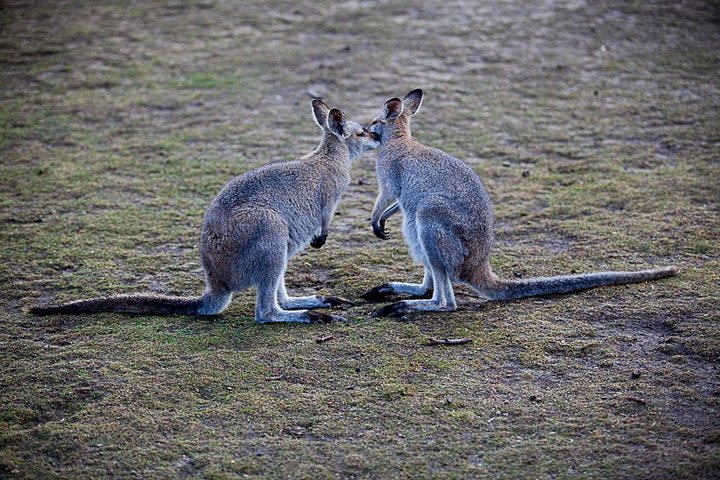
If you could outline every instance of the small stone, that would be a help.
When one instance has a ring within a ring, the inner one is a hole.
[[[641,377],[641,373],[638,371],[633,371],[631,374],[631,378],[634,379],[639,379]]]
[[[522,172],[522,177],[529,177],[530,173],[528,170],[526,170]]]
[[[502,166],[506,167],[510,167],[511,166],[511,162],[507,161],[504,161],[502,164]]]

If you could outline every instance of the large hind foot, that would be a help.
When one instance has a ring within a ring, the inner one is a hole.
[[[328,296],[320,296],[321,301],[329,307],[350,307],[355,306],[355,303],[350,300],[346,299],[342,297]]]
[[[307,314],[309,319],[308,323],[319,324],[328,324],[338,322],[347,322],[347,319],[345,317],[318,312],[312,312],[308,311]]]
[[[307,309],[341,307],[347,307],[354,306],[353,302],[344,298],[332,296],[322,296],[312,295],[314,296],[296,297],[288,297],[290,296],[281,297],[279,303],[282,308],[290,310],[297,309]]]
[[[447,312],[454,311],[457,307],[453,304],[442,305],[433,300],[403,300],[384,306],[373,314],[373,317],[399,317],[403,315],[415,312]]]
[[[292,323],[315,324],[326,324],[338,322],[344,322],[348,320],[344,317],[321,312],[309,311],[292,311],[280,310],[264,316],[256,315],[256,322],[261,324],[276,323]]]
[[[372,303],[385,301],[391,297],[399,295],[407,295],[412,299],[428,299],[432,297],[433,293],[432,288],[428,288],[424,285],[420,284],[414,284],[395,282],[391,282],[373,288],[364,293],[361,297],[365,300]]]

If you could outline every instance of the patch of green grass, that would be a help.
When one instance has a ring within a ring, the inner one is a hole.
[[[242,88],[242,78],[236,74],[232,73],[212,72],[206,72],[202,71],[189,73],[182,76],[171,81],[169,87],[172,88],[206,90],[222,90],[237,91]]]

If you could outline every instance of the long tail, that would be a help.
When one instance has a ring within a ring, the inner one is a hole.
[[[193,314],[198,313],[205,297],[180,297],[152,294],[128,294],[73,301],[64,304],[33,307],[29,311],[35,315],[72,314],[104,312],[139,314]]]
[[[551,277],[539,277],[515,280],[495,278],[476,287],[480,294],[492,300],[509,300],[535,296],[566,293],[589,289],[602,286],[645,282],[673,276],[678,272],[674,266],[656,269],[631,272],[617,272],[613,271]]]

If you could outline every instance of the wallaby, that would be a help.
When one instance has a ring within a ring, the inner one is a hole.
[[[415,260],[425,266],[423,284],[391,282],[372,289],[362,296],[369,301],[378,301],[394,294],[406,294],[417,299],[400,301],[388,305],[376,312],[376,316],[396,316],[415,311],[451,311],[456,309],[452,282],[468,283],[480,296],[489,300],[507,300],[533,296],[565,293],[607,285],[640,282],[674,276],[678,271],[673,267],[631,272],[603,272],[574,275],[508,280],[499,278],[491,269],[489,259],[493,238],[493,219],[491,201],[479,176],[465,163],[441,150],[424,145],[411,138],[410,118],[417,113],[423,100],[423,90],[415,89],[402,100],[395,98],[386,101],[382,114],[373,120],[370,131],[379,135],[380,139],[376,163],[379,191],[372,214],[371,223],[375,235],[382,239],[388,239],[384,221],[399,210],[403,212],[403,233]]]
[[[59,305],[31,308],[31,312],[40,315],[68,313],[113,312],[159,314],[219,314],[227,307],[233,294],[253,286],[257,288],[255,320],[260,323],[279,322],[326,323],[343,318],[322,313],[294,309],[324,308],[352,302],[339,298],[319,296],[289,297],[283,280],[288,260],[308,244],[318,249],[325,243],[332,216],[343,192],[349,186],[351,159],[380,145],[377,136],[357,123],[347,120],[343,111],[330,107],[317,98],[311,103],[315,121],[324,131],[321,143],[315,150],[296,161],[270,164],[247,172],[233,179],[223,187],[206,212],[200,236],[200,260],[205,273],[206,287],[204,294],[196,298],[146,294],[119,295],[71,302]]]

